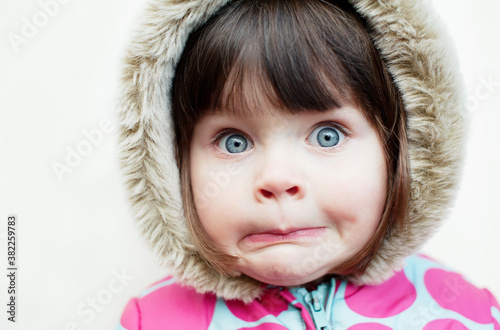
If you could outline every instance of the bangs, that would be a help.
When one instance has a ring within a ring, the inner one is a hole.
[[[193,116],[192,120],[196,121],[207,112],[236,112],[251,116],[254,109],[297,113],[305,110],[323,111],[349,104],[358,104],[359,75],[367,75],[356,70],[365,66],[369,59],[368,47],[371,43],[357,17],[328,3],[317,1],[234,1],[224,8],[201,29],[190,36],[183,56],[179,64],[175,84],[180,88],[184,88],[184,92],[179,94],[179,108]],[[349,58],[343,58],[342,54],[350,54]],[[356,29],[361,31],[353,33]]]

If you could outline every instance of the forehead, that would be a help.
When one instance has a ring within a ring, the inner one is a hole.
[[[231,111],[226,111],[219,109],[206,113],[201,117],[196,126],[214,127],[231,126],[236,128],[251,127],[259,131],[267,129],[275,130],[293,126],[296,128],[300,127],[309,128],[313,125],[323,122],[336,122],[348,128],[357,125],[368,120],[361,109],[355,106],[344,106],[346,107],[334,108],[323,111],[313,110],[312,109],[292,112],[281,110],[271,108],[273,107],[252,109],[252,113],[237,110]]]

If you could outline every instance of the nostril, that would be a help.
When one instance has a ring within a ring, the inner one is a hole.
[[[297,194],[298,190],[298,187],[296,186],[293,187],[287,190],[287,193],[291,194],[289,195],[293,195]]]
[[[274,194],[266,190],[262,189],[261,190],[262,195],[266,198],[271,198],[273,195]]]

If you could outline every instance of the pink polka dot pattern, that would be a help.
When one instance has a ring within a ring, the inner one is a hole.
[[[345,300],[350,309],[355,312],[366,317],[385,318],[396,315],[408,309],[413,304],[416,299],[417,295],[414,285],[410,282],[402,271],[397,273],[389,280],[377,286],[363,286],[359,287],[351,284],[346,285]]]
[[[267,290],[259,300],[254,300],[250,305],[245,305],[242,301],[236,300],[232,300],[226,301],[226,305],[233,315],[242,320],[249,322],[254,322],[267,315],[271,314],[277,317],[282,312],[288,309],[288,302],[280,296],[279,289],[273,289],[271,290]]]
[[[348,328],[348,330],[393,330],[393,329],[384,325],[377,323],[359,323],[361,324],[357,324]]]
[[[441,269],[429,269],[425,274],[424,279],[426,287],[430,294],[439,305],[444,308],[458,313],[478,323],[485,324],[491,323],[491,314],[490,307],[486,308],[485,304],[471,304],[471,302],[478,302],[485,301],[487,291],[478,289],[463,279],[461,275],[453,272],[449,272]]]
[[[272,323],[264,323],[255,327],[251,327],[241,328],[238,330],[287,330],[287,328],[281,325]]]
[[[216,302],[216,296],[211,294],[200,295],[192,288],[182,286],[176,283],[166,286],[152,292],[139,300],[139,307],[142,312],[140,319],[141,329],[194,329],[202,327],[208,327],[213,316]],[[163,318],[159,321],[153,317],[155,315],[168,315],[168,318]],[[196,313],[192,313],[188,316],[184,313],[178,311],[196,310]]]
[[[438,263],[423,256],[410,257],[404,271],[394,274],[392,278],[377,286],[357,286],[341,281],[320,284],[317,290],[326,292],[325,297],[332,297],[332,310],[326,312],[328,320],[343,325],[342,329],[355,330],[412,330],[418,327],[406,327],[408,321],[416,320],[415,315],[421,323],[417,329],[430,330],[461,330],[481,328],[499,330],[500,308],[495,298],[488,290],[476,288],[457,273],[447,270]],[[145,291],[138,299],[132,299],[126,307],[117,330],[160,329],[206,329],[211,328],[232,330],[236,328],[245,330],[260,330],[315,329],[314,323],[307,306],[303,306],[302,290],[271,287],[266,287],[263,296],[246,305],[240,301],[225,301],[210,293],[199,294],[193,288],[182,286],[170,278],[166,278]],[[345,312],[348,307],[351,312]]]
[[[500,330],[500,324],[495,320],[493,320],[494,328],[494,330]]]
[[[140,328],[140,320],[138,312],[137,299],[131,299],[126,306],[123,314],[121,318],[120,323],[127,329],[132,330],[136,330]]]
[[[460,322],[456,320],[450,319],[441,319],[439,320],[435,320],[427,324],[422,330],[444,330],[442,329],[451,330],[470,330],[466,327]]]

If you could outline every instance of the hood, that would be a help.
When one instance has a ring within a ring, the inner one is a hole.
[[[143,20],[129,46],[124,65],[120,95],[120,157],[129,195],[139,227],[164,267],[168,269],[180,283],[194,287],[199,293],[212,292],[223,298],[250,301],[261,293],[263,284],[245,276],[235,277],[223,276],[214,271],[199,254],[190,236],[183,213],[179,174],[175,158],[173,123],[171,119],[169,94],[176,65],[190,32],[198,28],[229,0],[152,0],[143,16]],[[385,239],[380,249],[362,275],[349,278],[354,284],[377,284],[387,279],[402,266],[405,258],[416,252],[437,228],[447,212],[455,194],[462,166],[466,111],[463,105],[463,88],[454,49],[450,45],[443,25],[428,5],[419,0],[349,0],[359,13],[373,28],[372,39],[401,93],[407,115],[411,184],[411,198],[405,232]]]

